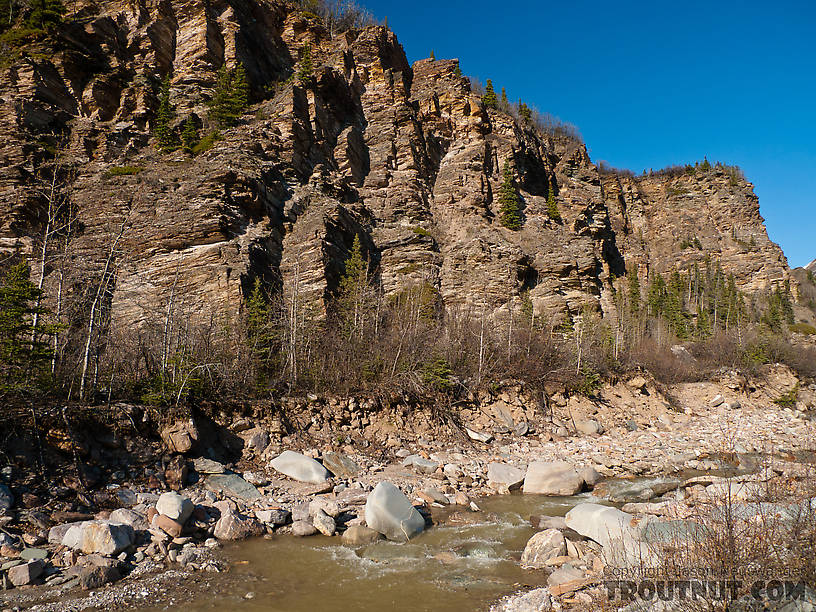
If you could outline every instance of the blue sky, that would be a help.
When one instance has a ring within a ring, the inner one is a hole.
[[[365,0],[364,5],[380,19],[387,17],[412,62],[435,53],[436,58],[459,58],[464,73],[506,88],[511,100],[523,99],[528,104],[578,126],[594,160],[637,171],[707,158],[739,165],[756,189],[771,239],[780,244],[793,267],[807,264],[816,257],[816,4],[810,1],[672,2],[561,1],[557,2],[405,1]]]

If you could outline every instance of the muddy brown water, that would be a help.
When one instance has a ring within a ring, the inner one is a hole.
[[[201,612],[214,610],[317,612],[325,610],[371,612],[393,611],[430,612],[486,610],[503,596],[527,587],[546,585],[546,576],[541,572],[523,570],[518,563],[527,540],[535,533],[528,520],[533,513],[561,517],[576,504],[591,499],[586,496],[560,498],[515,494],[479,499],[480,513],[450,510],[436,517],[440,522],[405,544],[382,542],[357,550],[343,547],[339,537],[314,536],[307,538],[279,536],[236,543],[225,548],[225,553],[232,564],[230,581],[220,592],[204,594],[184,607],[187,612]]]

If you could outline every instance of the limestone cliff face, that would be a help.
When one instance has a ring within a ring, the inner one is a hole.
[[[416,282],[433,285],[446,305],[498,310],[520,307],[520,295],[526,291],[543,317],[590,307],[610,311],[610,274],[620,276],[631,264],[664,271],[712,256],[748,291],[758,290],[790,273],[780,248],[769,241],[751,184],[716,171],[678,178],[600,175],[582,143],[538,133],[500,112],[483,108],[453,60],[423,60],[410,67],[394,33],[378,25],[332,37],[312,18],[281,2],[257,0],[141,0],[78,4],[53,53],[19,58],[0,78],[0,253],[20,251],[34,257],[42,229],[43,205],[30,186],[46,147],[61,139],[67,143],[67,191],[79,217],[70,254],[74,293],[87,291],[87,279],[99,274],[121,227],[111,299],[115,319],[139,322],[160,316],[170,298],[192,314],[236,313],[256,275],[288,293],[321,301],[335,290],[354,236],[358,234],[387,294]],[[198,156],[158,153],[151,136],[161,78],[171,72],[171,93],[180,121],[191,114],[200,125],[219,67],[239,62],[245,67],[252,90],[253,108],[210,150]],[[514,232],[500,226],[496,198],[504,162],[514,167],[523,204],[524,228]],[[305,89],[290,78],[307,43],[315,65],[314,86]],[[554,222],[546,213],[546,200],[552,187],[563,219]],[[131,175],[115,172],[124,165],[139,169]],[[683,239],[696,239],[702,248],[684,246]],[[49,266],[47,284],[56,282]]]
[[[789,278],[789,268],[781,249],[769,239],[759,209],[759,202],[750,183],[725,169],[715,167],[707,172],[698,171],[692,175],[630,177],[605,174],[603,181],[605,198],[617,243],[627,262],[637,263],[662,273],[703,263],[708,258],[719,261],[723,269],[734,274],[738,285],[744,291],[752,293]]]

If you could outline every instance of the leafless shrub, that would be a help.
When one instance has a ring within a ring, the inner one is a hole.
[[[711,479],[715,482],[703,492],[695,492],[677,508],[679,519],[642,519],[639,523],[641,541],[645,542],[648,562],[632,562],[630,567],[618,568],[619,572],[641,586],[646,580],[667,594],[673,589],[674,596],[666,599],[670,609],[697,612],[709,611],[770,609],[762,606],[762,587],[778,580],[793,596],[804,595],[804,589],[816,586],[816,557],[812,554],[816,543],[816,473],[811,463],[776,465],[768,453],[753,476],[734,479]],[[736,446],[739,422],[723,422],[722,451],[731,453]],[[680,597],[676,588],[685,580],[686,596]]]
[[[380,24],[369,11],[353,0],[298,0],[297,3],[300,9],[321,19],[332,36],[351,29],[361,29],[370,25]]]

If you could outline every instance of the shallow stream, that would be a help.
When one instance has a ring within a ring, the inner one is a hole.
[[[208,592],[184,606],[187,612],[238,610],[249,612],[347,612],[432,612],[484,611],[505,595],[546,584],[545,572],[524,570],[519,564],[521,554],[528,540],[535,532],[530,523],[531,515],[563,516],[578,503],[589,502],[617,505],[646,489],[659,495],[676,487],[679,482],[700,472],[686,472],[672,477],[660,478],[608,479],[599,488],[617,503],[599,499],[589,492],[570,497],[554,497],[522,494],[496,495],[477,500],[482,512],[474,513],[460,506],[449,506],[434,513],[434,525],[407,543],[379,542],[357,550],[342,545],[340,537],[313,536],[301,539],[284,534],[229,544],[224,551],[232,568],[218,593]]]
[[[210,593],[184,607],[190,612],[217,610],[319,612],[323,610],[372,612],[393,611],[467,611],[486,610],[498,599],[525,586],[535,587],[546,584],[546,576],[541,572],[523,570],[519,565],[519,558],[527,541],[535,532],[528,521],[531,515],[563,516],[572,506],[589,499],[582,495],[564,498],[514,494],[479,499],[482,512],[474,513],[453,507],[434,518],[442,521],[405,544],[380,542],[356,551],[342,545],[339,537],[314,536],[307,538],[279,536],[242,542],[227,547],[225,552],[232,564],[230,586],[220,593]]]

